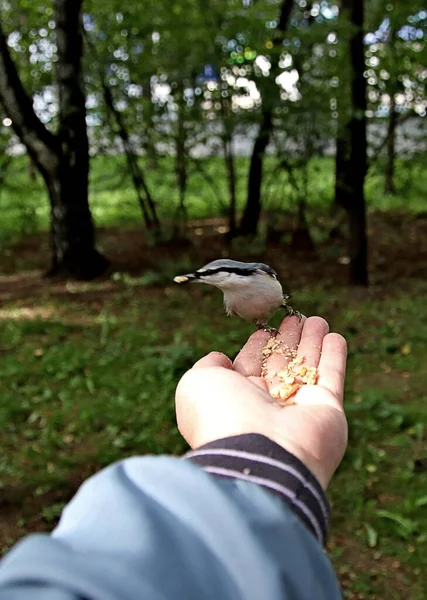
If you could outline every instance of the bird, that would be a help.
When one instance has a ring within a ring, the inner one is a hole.
[[[301,319],[301,313],[287,304],[289,294],[284,294],[276,271],[268,265],[263,263],[242,262],[229,259],[219,259],[208,263],[194,272],[176,276],[173,281],[179,284],[190,283],[204,283],[219,288],[224,294],[224,304],[227,316],[236,315],[253,323],[258,329],[262,329],[271,333],[277,333],[277,329],[269,326],[268,322],[275,311],[281,308],[285,310],[289,316],[294,315]]]

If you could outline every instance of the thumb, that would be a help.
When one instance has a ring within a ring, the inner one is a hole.
[[[220,367],[230,369],[232,368],[232,362],[229,357],[224,354],[220,352],[212,352],[207,355],[203,357],[198,361],[194,364],[193,369],[201,368]]]

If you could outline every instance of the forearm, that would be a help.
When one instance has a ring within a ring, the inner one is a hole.
[[[326,528],[324,496],[315,497],[320,489],[296,459],[282,455],[278,459],[276,446],[261,438],[264,454],[259,454],[254,440],[244,437],[217,442],[187,456],[189,460],[160,457],[131,458],[109,467],[86,482],[65,510],[59,525],[51,536],[38,535],[29,537],[15,547],[0,565],[0,599],[17,600],[68,600],[80,598],[101,600],[147,598],[164,600],[168,598],[257,599],[261,598],[303,600],[323,597],[332,600],[340,597],[334,573],[316,536],[323,538]],[[189,461],[197,462],[219,478],[208,475]]]

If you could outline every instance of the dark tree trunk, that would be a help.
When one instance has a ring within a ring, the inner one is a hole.
[[[177,92],[178,96],[177,101],[178,109],[177,120],[178,118],[177,128],[177,132],[175,140],[175,171],[176,181],[178,189],[179,199],[177,214],[177,218],[175,222],[175,233],[182,232],[186,219],[186,202],[187,180],[187,160],[185,120],[185,109],[184,86],[181,81]]]
[[[389,120],[388,120],[387,143],[387,157],[385,173],[384,191],[388,194],[395,194],[394,172],[395,170],[396,146],[396,129],[398,120],[398,116],[396,112],[394,94],[392,94],[391,99]]]
[[[248,181],[247,196],[247,200],[240,226],[240,233],[243,235],[255,235],[257,232],[261,208],[261,190],[262,184],[264,155],[270,139],[272,128],[272,109],[263,111],[261,124],[254,145],[251,157]]]
[[[236,193],[236,175],[232,139],[228,139],[223,141],[224,149],[224,156],[227,173],[228,186],[229,190],[229,199],[228,222],[229,232],[228,236],[230,240],[235,236],[236,230],[236,208],[237,204]]]
[[[50,171],[45,179],[48,186],[51,203],[51,235],[53,255],[51,274],[68,274],[79,279],[91,279],[103,273],[109,263],[95,249],[94,230],[88,200],[89,152],[86,122],[85,98],[82,88],[81,60],[83,47],[81,13],[78,7],[82,2],[73,0],[56,0],[56,32],[58,59],[56,66],[60,117],[57,137],[60,145],[57,168]]]
[[[34,113],[31,100],[24,90],[14,63],[11,58],[4,35],[0,29],[0,98],[17,134],[26,147],[30,156],[46,183],[51,203],[51,237],[52,261],[51,274],[69,276],[79,279],[91,279],[103,273],[109,262],[95,250],[93,223],[88,202],[88,185],[89,159],[86,123],[85,99],[81,85],[82,31],[81,14],[81,0],[55,0],[55,13],[58,57],[56,69],[59,103],[59,129],[57,135],[50,133]]]
[[[80,280],[90,280],[104,272],[108,266],[108,261],[94,248],[94,231],[83,180],[77,166],[71,165],[68,160],[62,160],[59,165],[57,171],[51,172],[45,177],[51,204],[51,230],[52,266],[47,275],[51,276],[64,275]]]
[[[228,226],[229,230],[227,236],[228,240],[232,240],[235,236],[236,232],[236,210],[237,206],[236,191],[236,176],[235,163],[233,149],[233,126],[231,122],[232,114],[229,98],[225,98],[221,95],[220,99],[221,107],[221,113],[223,125],[223,133],[222,138],[223,154],[227,177],[229,195],[228,216]]]
[[[386,143],[387,157],[386,162],[384,188],[385,193],[391,194],[395,194],[394,174],[396,154],[396,130],[398,122],[398,114],[396,110],[395,94],[404,86],[397,77],[391,80],[388,92],[391,100],[390,105],[390,112],[388,120]],[[396,44],[396,24],[391,21],[388,36],[388,44],[391,57],[392,69],[394,73],[398,72],[398,60]]]
[[[273,127],[273,110],[278,101],[278,90],[275,81],[280,70],[279,64],[282,47],[283,37],[289,26],[294,0],[283,0],[275,36],[273,40],[273,51],[270,59],[271,65],[269,77],[262,89],[262,103],[260,127],[253,147],[250,164],[247,193],[247,199],[239,229],[240,235],[253,235],[257,232],[261,208],[261,193],[263,173],[263,163],[266,149],[269,143]]]
[[[350,134],[347,123],[347,126],[344,130],[340,130],[337,136],[336,143],[335,176],[335,208],[340,208],[347,211],[351,203],[352,184],[351,177],[351,145]]]
[[[342,5],[343,14],[353,29],[350,40],[351,98],[351,115],[350,120],[346,127],[341,130],[337,143],[336,184],[336,204],[344,208],[348,215],[349,231],[349,252],[350,262],[349,275],[351,284],[367,286],[368,282],[367,255],[366,210],[364,191],[364,185],[367,168],[366,107],[366,87],[363,38],[364,12],[364,0],[343,0]]]

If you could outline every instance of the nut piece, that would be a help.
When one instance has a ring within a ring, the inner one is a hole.
[[[280,391],[282,386],[280,385],[278,385],[276,386],[270,390],[270,394],[273,398],[278,399],[280,398]]]
[[[315,385],[317,381],[318,372],[316,367],[304,365],[304,357],[296,353],[298,352],[275,338],[270,338],[268,342],[262,351],[263,358],[262,363],[262,376],[265,378],[274,376],[275,374],[269,371],[267,365],[268,358],[274,353],[280,354],[289,360],[287,366],[281,371],[277,373],[277,377],[280,383],[270,390],[270,395],[274,398],[280,401],[282,405],[289,406],[296,403],[287,401],[304,385]]]
[[[301,384],[295,383],[291,385],[289,384],[282,385],[279,392],[280,398],[282,400],[286,400],[289,398],[299,390],[302,386]]]

